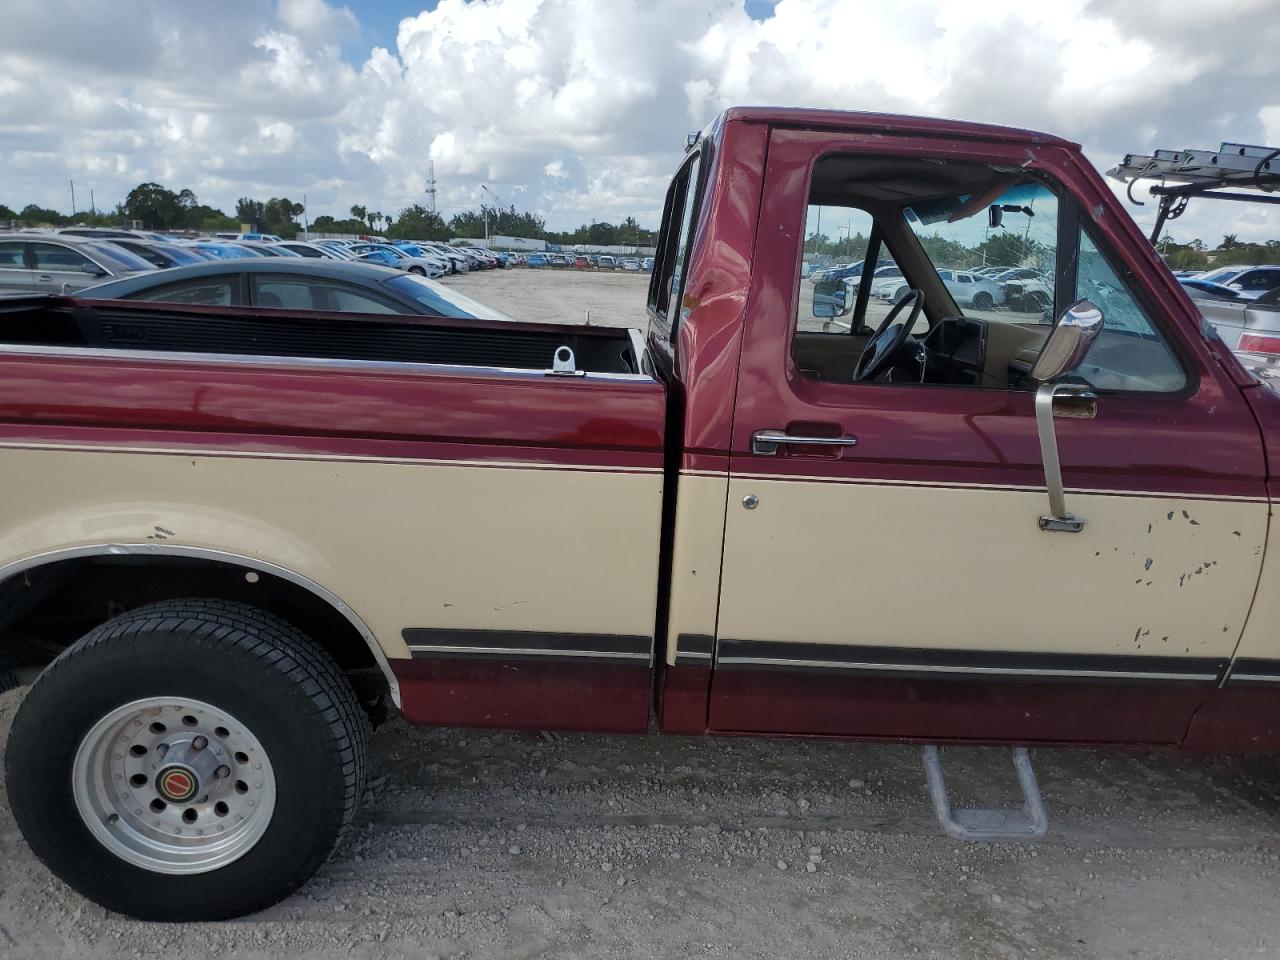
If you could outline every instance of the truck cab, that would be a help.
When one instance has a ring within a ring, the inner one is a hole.
[[[672,184],[650,296],[649,344],[670,387],[669,429],[680,441],[662,721],[680,729],[938,740],[1215,744],[1252,709],[1258,687],[1278,669],[1266,622],[1250,615],[1262,568],[1269,508],[1267,455],[1250,402],[1273,403],[1201,330],[1194,310],[1075,145],[1044,135],[995,127],[803,111],[733,110],[699,137]],[[838,307],[800,274],[805,251],[840,230],[867,238],[865,276],[880,262],[898,263],[912,292],[909,311],[860,295]],[[1009,299],[998,311],[961,306],[938,274],[986,255],[1002,263],[1010,256],[1053,280],[1049,306]],[[1082,300],[1097,305],[1104,327],[1082,362],[1060,379],[1074,389],[1050,400],[1051,447],[1038,423],[1035,367],[1057,319]],[[1046,466],[1060,470],[1066,505],[1080,526],[1047,525]],[[1270,723],[1262,741],[1256,728],[1234,742],[1273,745]]]

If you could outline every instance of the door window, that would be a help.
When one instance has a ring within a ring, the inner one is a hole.
[[[257,306],[270,308],[384,314],[395,314],[402,311],[393,303],[344,285],[319,282],[302,278],[266,277],[255,276],[253,280],[254,288],[254,302]]]
[[[203,305],[224,306],[234,305],[238,299],[234,294],[240,278],[237,274],[191,280],[169,284],[130,295],[130,299]]]
[[[829,381],[1016,390],[1034,390],[1030,372],[1053,327],[1055,307],[1086,296],[1104,309],[1105,328],[1088,359],[1089,372],[1076,371],[1100,390],[1164,392],[1181,390],[1187,380],[1164,338],[1077,221],[1074,204],[1064,226],[1057,186],[1034,172],[933,159],[829,156],[815,164],[810,190],[800,272],[792,356],[802,376]],[[1074,279],[1078,290],[1057,290]]]
[[[1075,299],[1089,299],[1101,309],[1104,323],[1103,330],[1076,373],[1098,389],[1149,392],[1178,392],[1186,386],[1187,378],[1171,349],[1127,284],[1123,282],[1087,231],[1082,226],[1079,236],[1079,252]]]
[[[24,242],[14,241],[2,241],[0,245],[0,270],[28,270],[24,261]]]
[[[696,153],[681,169],[669,188],[664,218],[665,223],[650,289],[649,305],[657,314],[670,322],[673,328],[677,327],[685,312],[682,307],[673,319],[671,315],[671,303],[681,305],[684,275],[689,249],[696,226],[696,207],[700,193],[699,178],[701,155]]]
[[[39,242],[31,244],[36,270],[60,272],[73,271],[100,272],[100,268],[89,259],[76,251],[61,245]]]

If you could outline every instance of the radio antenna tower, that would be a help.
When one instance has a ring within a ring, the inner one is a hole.
[[[437,182],[434,175],[434,161],[429,159],[428,162],[428,177],[426,183],[426,193],[429,199],[430,210],[433,214],[437,212],[436,205]]]

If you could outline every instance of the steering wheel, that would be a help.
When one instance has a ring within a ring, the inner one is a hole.
[[[924,304],[923,290],[913,288],[894,305],[871,338],[866,343],[854,369],[853,382],[875,379],[888,368],[909,337]],[[895,321],[909,303],[914,305],[907,320],[899,325],[895,325]]]

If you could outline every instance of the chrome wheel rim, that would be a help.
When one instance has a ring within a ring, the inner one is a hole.
[[[173,697],[152,697],[122,705],[99,720],[83,738],[74,760],[72,783],[76,807],[89,830],[110,852],[135,866],[165,874],[196,874],[219,869],[244,855],[260,840],[270,823],[276,802],[276,782],[268,755],[252,731],[225,711],[202,701]]]

